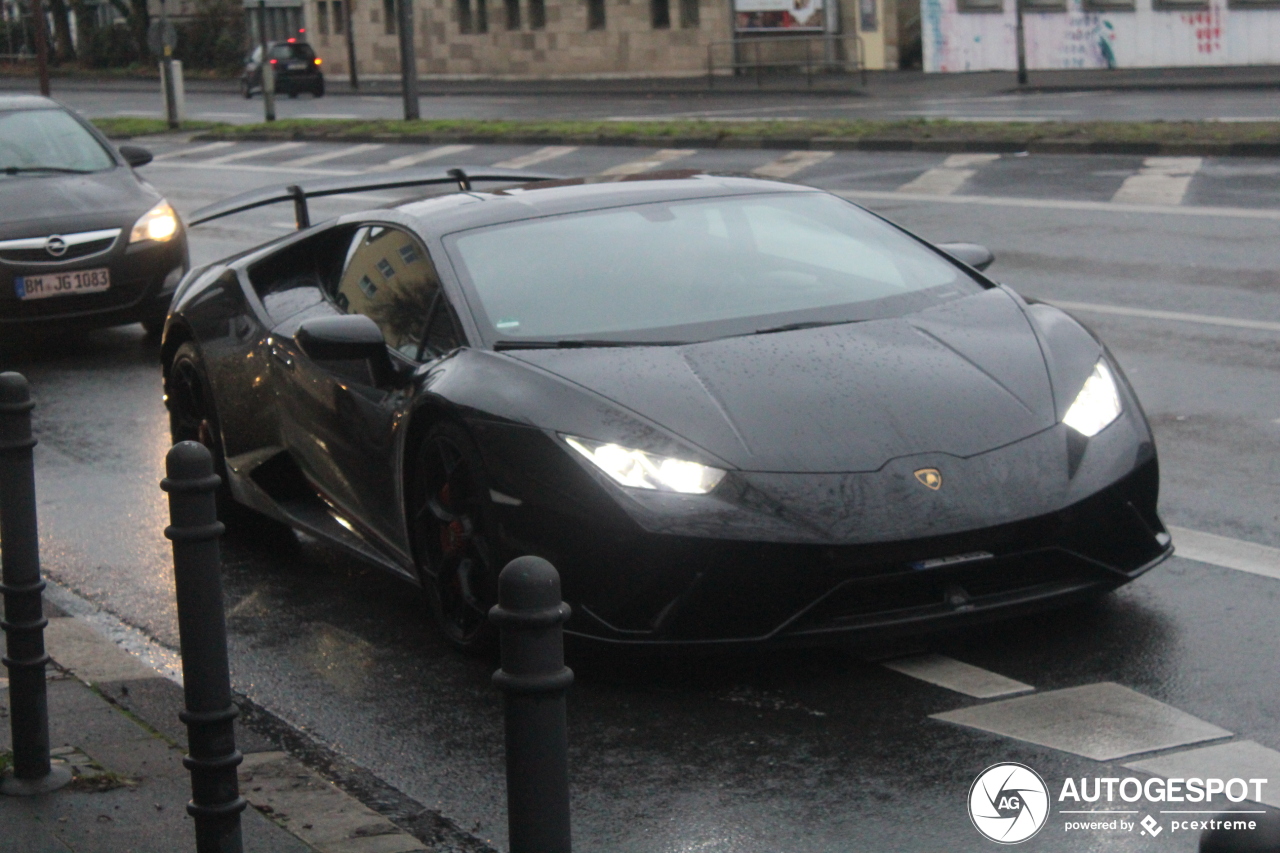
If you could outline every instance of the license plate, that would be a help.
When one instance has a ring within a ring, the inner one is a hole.
[[[110,288],[109,269],[105,268],[87,270],[15,277],[14,284],[17,297],[21,300],[30,300],[81,293],[103,292]]]
[[[296,70],[305,70],[308,65],[304,62],[288,62],[287,65],[287,70],[293,71]]]

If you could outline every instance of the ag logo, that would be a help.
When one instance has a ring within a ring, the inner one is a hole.
[[[914,471],[914,475],[917,480],[928,488],[935,491],[939,490],[942,485],[942,476],[939,470],[935,468],[925,468]]]
[[[1049,811],[1049,797],[1046,785],[1040,776],[1028,767],[1015,763],[1001,763],[989,767],[977,777],[970,789],[968,807],[971,820],[981,834],[992,841],[1004,844],[1016,844],[1033,837],[1045,824]]]

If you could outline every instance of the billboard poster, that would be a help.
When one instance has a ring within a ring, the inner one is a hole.
[[[796,31],[823,31],[825,27],[824,0],[734,0],[735,29],[740,32],[748,31],[761,32]]]

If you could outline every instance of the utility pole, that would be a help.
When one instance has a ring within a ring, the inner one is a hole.
[[[348,58],[350,85],[353,90],[358,90],[359,85],[354,30],[353,32],[355,16],[353,7],[355,0],[344,0],[343,4],[345,19],[346,42]]]
[[[48,69],[48,42],[44,8],[41,0],[32,0],[37,54],[37,64],[40,92],[44,96],[50,96],[50,87]]]
[[[1017,81],[1019,86],[1025,86],[1028,82],[1026,58],[1024,23],[1024,13],[1023,0],[1015,0],[1016,20]]]
[[[268,51],[266,4],[264,0],[259,0],[258,7],[259,38],[261,50],[260,76],[263,95],[265,121],[271,122],[276,120],[274,97],[274,70],[271,65]]]
[[[166,107],[167,122],[170,129],[178,129],[180,125],[178,114],[172,55],[173,46],[168,37],[169,25],[165,0],[160,0],[161,20],[162,59],[164,94]]]
[[[418,80],[415,51],[412,0],[398,0],[399,22],[399,41],[401,57],[402,88],[405,120],[416,120],[420,118]]]

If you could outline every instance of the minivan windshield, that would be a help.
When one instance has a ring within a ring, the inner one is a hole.
[[[60,109],[37,109],[0,112],[0,173],[6,175],[70,172],[95,172],[115,167],[115,161],[102,145],[72,116]]]
[[[579,340],[681,342],[897,316],[981,290],[983,285],[954,264],[891,225],[849,203],[823,192],[796,192],[652,203],[534,219],[459,232],[446,241],[467,286],[479,323],[498,347]]]

